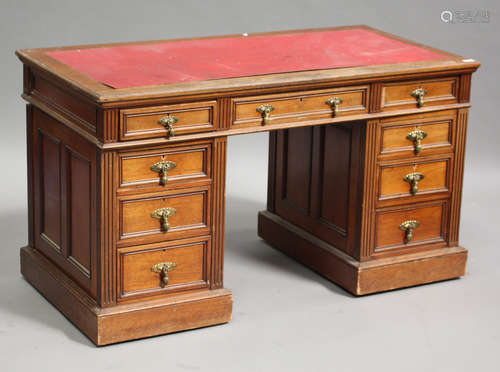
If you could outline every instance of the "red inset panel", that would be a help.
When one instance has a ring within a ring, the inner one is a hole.
[[[448,57],[425,49],[388,38],[364,29],[295,33],[248,37],[227,37],[208,39],[164,42],[153,44],[148,44],[54,51],[47,53],[52,57],[91,77],[96,80],[114,88],[122,88],[237,77],[289,72],[335,68],[447,59]]]

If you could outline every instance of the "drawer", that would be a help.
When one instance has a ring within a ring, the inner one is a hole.
[[[217,105],[216,101],[209,101],[205,102],[201,102],[161,106],[120,110],[120,140],[130,140],[163,137],[168,137],[172,135],[162,123],[162,119],[170,119],[175,132],[175,136],[186,134],[211,131],[215,130],[217,111]]]
[[[205,288],[209,286],[210,268],[210,241],[207,237],[202,240],[177,241],[146,246],[120,249],[119,254],[118,270],[119,274],[118,295],[121,299],[165,294],[174,292]]]
[[[375,243],[374,254],[397,250],[404,250],[410,248],[415,248],[426,244],[430,248],[436,248],[436,245],[444,245],[446,238],[447,204],[447,200],[423,205],[415,206],[407,206],[396,209],[378,211],[376,216],[375,237]],[[410,223],[416,220],[416,225]]]
[[[192,181],[207,180],[211,179],[211,151],[212,147],[211,142],[202,142],[195,144],[191,144],[188,146],[172,146],[151,150],[129,151],[118,154],[119,162],[119,187],[122,189],[130,188],[135,189],[139,188],[152,187],[163,189],[167,189],[175,186],[184,185]]]
[[[343,88],[282,94],[259,96],[236,98],[232,99],[231,128],[237,128],[310,121],[328,122],[332,117],[357,114],[367,113],[369,90],[369,86],[355,86]],[[326,103],[330,98],[336,98],[340,99],[342,103],[338,103],[337,113],[335,115],[335,105],[332,106]],[[264,119],[265,115],[260,108],[267,105],[272,107],[268,121]]]
[[[407,109],[430,106],[449,104],[458,102],[457,95],[458,77],[443,78],[424,80],[416,80],[382,84],[381,99],[381,111]],[[418,94],[422,92],[423,96]]]
[[[451,157],[443,159],[423,160],[407,162],[396,162],[386,163],[379,166],[379,178],[378,197],[379,201],[397,198],[408,198],[410,202],[421,195],[435,194],[440,193],[449,193],[449,188],[451,176],[450,172],[451,170]]]
[[[119,220],[119,235],[118,246],[122,246],[178,239],[195,236],[206,235],[210,233],[210,186],[167,191],[160,193],[120,196],[118,198]]]
[[[447,110],[439,112],[384,119],[380,121],[378,131],[379,153],[383,157],[387,158],[391,157],[402,158],[450,152],[453,151],[454,136],[456,119],[456,111],[452,110]]]

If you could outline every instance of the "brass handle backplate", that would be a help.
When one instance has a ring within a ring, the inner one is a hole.
[[[178,118],[174,116],[170,115],[169,115],[162,117],[158,122],[166,128],[168,136],[171,137],[175,136],[175,131],[174,124],[178,122]]]
[[[416,98],[418,107],[422,107],[424,104],[424,97],[427,92],[426,90],[422,88],[417,88],[419,89],[414,90],[411,94],[412,97]]]
[[[156,163],[151,166],[151,170],[159,173],[161,177],[160,178],[160,184],[164,186],[167,184],[168,180],[167,172],[176,167],[176,163],[175,163],[171,161],[161,161]]]
[[[171,217],[177,213],[176,209],[171,207],[166,207],[164,208],[160,208],[156,210],[152,213],[152,217],[155,218],[159,219],[161,221],[161,225],[163,232],[168,232],[169,228],[170,230],[170,225],[167,218]]]
[[[408,134],[406,138],[411,141],[413,142],[414,148],[414,152],[415,154],[419,154],[422,150],[422,146],[421,141],[425,138],[427,137],[427,133],[421,129],[417,129],[412,131]]]
[[[263,120],[263,125],[264,125],[268,124],[271,119],[270,120],[270,115],[272,111],[274,111],[275,107],[269,104],[265,104],[260,106],[256,109],[262,116]]]
[[[405,244],[409,243],[413,238],[413,233],[416,228],[420,225],[420,222],[416,220],[407,220],[402,223],[399,227],[399,229],[404,231],[406,232],[405,237]]]
[[[410,192],[412,195],[416,195],[418,191],[418,184],[420,181],[424,179],[424,174],[415,172],[407,174],[404,178],[403,178],[405,182],[407,182],[411,184]]]
[[[343,99],[339,97],[330,97],[325,103],[331,106],[331,107],[333,111],[333,117],[335,117],[338,115],[339,111],[339,105],[343,103]]]
[[[167,286],[169,282],[169,279],[168,272],[174,270],[177,266],[178,265],[174,262],[160,262],[162,263],[155,264],[151,269],[151,271],[156,273],[160,273],[161,285],[163,287]]]

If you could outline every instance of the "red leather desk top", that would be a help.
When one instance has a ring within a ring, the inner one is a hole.
[[[102,83],[114,88],[125,88],[185,82],[302,71],[435,60],[444,60],[448,57],[426,49],[386,37],[364,29],[348,29],[344,30],[322,31],[253,36],[227,37],[193,40],[185,40],[143,44],[123,45],[85,49],[62,50],[46,52],[52,57],[80,72]]]

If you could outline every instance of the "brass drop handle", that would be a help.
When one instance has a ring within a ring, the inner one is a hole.
[[[270,115],[272,111],[274,111],[275,107],[269,104],[265,104],[260,106],[256,109],[262,116],[263,120],[263,125],[264,125],[268,124],[271,119],[270,120]]]
[[[168,285],[169,281],[169,279],[168,272],[174,270],[177,266],[178,265],[174,262],[160,262],[162,263],[155,264],[151,269],[151,271],[156,273],[160,273],[161,285],[162,288]]]
[[[413,142],[414,148],[414,152],[417,156],[421,151],[422,147],[421,141],[425,138],[427,137],[427,133],[421,129],[417,129],[412,131],[408,134],[406,138],[409,140]]]
[[[413,238],[413,233],[416,228],[420,225],[420,222],[416,220],[407,220],[402,223],[399,227],[400,230],[402,230],[406,232],[405,239],[405,244],[409,243]]]
[[[152,217],[155,218],[159,219],[161,221],[161,225],[163,232],[167,232],[170,228],[170,224],[168,220],[169,217],[171,217],[177,213],[176,209],[171,207],[166,207],[164,208],[160,208],[156,210],[152,213]]]
[[[333,117],[335,117],[338,115],[339,111],[339,105],[343,103],[343,99],[342,99],[339,97],[330,97],[326,102],[326,104],[330,105],[333,111]]]
[[[424,179],[424,174],[416,172],[415,172],[407,174],[404,178],[404,181],[409,183],[411,185],[410,192],[412,195],[416,195],[418,191],[418,183],[422,180]]]
[[[426,90],[422,88],[417,88],[419,89],[414,90],[411,94],[412,97],[416,98],[418,107],[422,107],[424,104],[424,97],[427,93],[427,91]]]
[[[176,163],[175,163],[171,161],[161,161],[156,163],[151,166],[151,170],[159,173],[160,177],[160,185],[166,186],[165,185],[167,184],[168,180],[167,172],[176,167]]]
[[[171,137],[175,136],[175,129],[173,125],[178,122],[178,118],[174,116],[170,115],[167,115],[160,119],[158,122],[166,128],[168,136]]]

